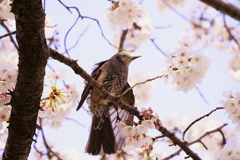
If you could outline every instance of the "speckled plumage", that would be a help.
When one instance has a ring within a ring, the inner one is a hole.
[[[92,124],[88,142],[86,146],[86,152],[93,155],[106,154],[111,154],[116,152],[116,149],[120,149],[123,144],[123,140],[117,130],[116,126],[116,122],[117,112],[122,120],[132,120],[133,116],[125,111],[123,111],[116,106],[107,99],[104,99],[98,91],[88,84],[87,83],[83,92],[77,111],[81,107],[86,98],[88,97],[89,104],[89,108],[92,115]],[[132,57],[125,53],[118,53],[109,59],[109,60],[98,63],[96,68],[92,72],[91,76],[101,84],[107,91],[116,96],[119,95],[128,88],[131,86],[127,83],[128,73],[128,66],[132,60],[140,56]],[[134,96],[132,90],[131,90],[121,98],[122,100],[129,105],[134,106]]]

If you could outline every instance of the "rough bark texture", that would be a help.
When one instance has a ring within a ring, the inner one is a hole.
[[[35,132],[36,126],[36,122],[39,108],[40,100],[42,94],[43,88],[43,84],[45,72],[45,68],[48,56],[46,41],[44,36],[44,32],[45,14],[42,8],[42,4],[41,0],[14,0],[12,6],[12,11],[15,15],[16,21],[16,37],[18,42],[19,48],[19,62],[18,66],[19,72],[16,87],[12,95],[12,98],[10,102],[12,109],[10,119],[9,134],[3,156],[3,160],[26,160],[28,157]]]
[[[217,10],[218,10],[223,13],[237,20],[240,20],[240,9],[233,5],[229,3],[225,2],[221,0],[199,0],[202,2],[216,9]]]

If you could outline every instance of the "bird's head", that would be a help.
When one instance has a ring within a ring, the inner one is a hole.
[[[137,58],[142,57],[140,56],[132,56],[125,52],[120,52],[115,55],[117,59],[124,63],[124,64],[128,66],[131,62],[132,61],[136,59]]]

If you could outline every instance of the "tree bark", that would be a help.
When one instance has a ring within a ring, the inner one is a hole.
[[[223,0],[199,0],[202,2],[216,9],[217,10],[218,10],[223,13],[239,21],[240,19],[240,9],[233,5],[227,2],[221,1]]]
[[[45,14],[43,10],[41,0],[14,0],[12,6],[12,11],[15,15],[16,23],[16,36],[18,43],[19,47],[18,52],[19,52],[18,75],[16,86],[11,99],[10,104],[12,107],[10,119],[9,129],[9,133],[6,145],[4,150],[3,157],[4,160],[27,160],[31,147],[36,128],[36,122],[38,114],[40,99],[42,94],[45,71],[45,67],[47,62],[48,56],[46,41],[44,31],[45,18]]]

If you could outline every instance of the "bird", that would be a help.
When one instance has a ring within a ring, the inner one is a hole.
[[[86,82],[85,87],[81,96],[81,99],[78,106],[76,110],[78,111],[82,106],[85,100],[87,99],[89,105],[89,109],[92,116],[92,121],[90,133],[85,149],[85,152],[91,155],[96,155],[111,154],[116,153],[116,150],[121,150],[124,143],[124,140],[121,135],[116,126],[116,122],[121,119],[123,121],[133,121],[133,115],[121,109],[113,103],[107,99],[102,96],[96,89]],[[134,60],[142,56],[132,56],[126,52],[119,52],[114,55],[108,60],[103,61],[96,64],[91,74],[92,78],[93,78],[98,82],[112,95],[117,96],[124,92],[124,91],[131,87],[127,81],[128,77],[128,72],[129,64]],[[134,107],[135,99],[132,89],[130,89],[126,94],[121,97],[121,100],[127,104]]]

